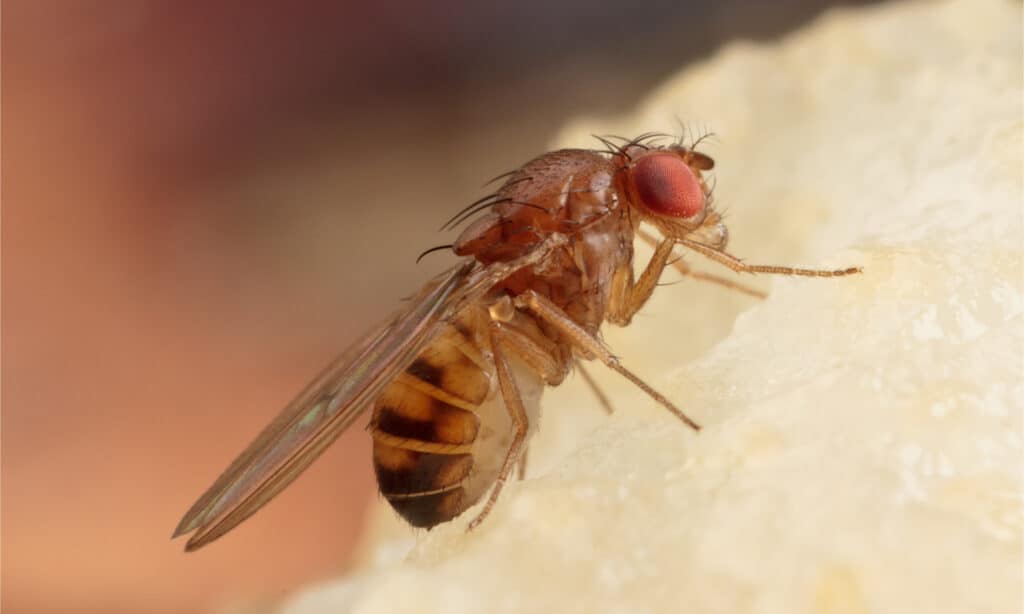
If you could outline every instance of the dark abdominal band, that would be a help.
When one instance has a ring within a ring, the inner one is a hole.
[[[466,501],[463,484],[473,467],[473,458],[470,451],[479,431],[479,419],[475,412],[489,393],[489,377],[471,357],[470,341],[449,325],[395,381],[390,384],[376,401],[371,428],[374,440],[373,461],[380,490],[391,506],[413,526],[429,528],[458,516],[475,501]]]

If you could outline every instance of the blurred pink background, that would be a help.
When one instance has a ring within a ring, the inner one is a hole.
[[[607,3],[526,1],[503,7],[453,0],[427,5],[317,2],[112,2],[20,1],[3,3],[2,446],[3,611],[8,612],[203,612],[246,600],[271,602],[298,585],[343,570],[374,492],[366,434],[355,428],[283,496],[236,531],[200,552],[187,555],[168,537],[184,510],[284,403],[348,341],[449,261],[444,254],[413,264],[420,250],[453,239],[435,231],[448,216],[483,193],[481,183],[543,151],[555,129],[570,116],[624,111],[658,81],[732,37],[775,37],[831,4],[823,1]]]

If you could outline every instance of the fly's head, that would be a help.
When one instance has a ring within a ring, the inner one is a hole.
[[[714,167],[713,158],[679,144],[655,147],[638,144],[631,144],[621,148],[613,159],[619,170],[620,189],[639,218],[655,226],[667,238],[689,238],[719,250],[724,248],[728,239],[728,234],[719,214],[713,209],[712,194],[702,174]]]

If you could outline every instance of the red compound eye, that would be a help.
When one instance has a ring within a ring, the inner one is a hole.
[[[638,159],[631,168],[631,178],[635,192],[642,206],[655,214],[680,218],[690,218],[701,213],[705,205],[705,197],[699,181],[689,166],[676,153],[653,153]]]

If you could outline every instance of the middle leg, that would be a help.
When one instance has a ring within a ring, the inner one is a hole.
[[[607,414],[614,414],[614,409],[608,397],[597,383],[593,376],[589,372],[581,359],[575,359],[575,366],[585,382],[597,398],[599,403]]]
[[[693,429],[699,431],[701,427],[663,395],[655,390],[643,380],[624,367],[601,340],[581,326],[547,298],[531,290],[515,297],[514,305],[528,310],[555,328],[585,357],[601,360],[605,365],[622,375]]]

